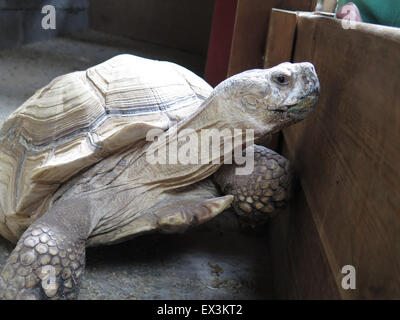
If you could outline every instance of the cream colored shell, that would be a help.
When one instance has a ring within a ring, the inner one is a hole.
[[[144,138],[149,128],[159,128],[167,130],[170,126],[193,113],[213,90],[205,81],[188,70],[173,63],[150,60],[130,55],[119,55],[86,71],[74,72],[57,78],[36,93],[12,114],[4,124],[0,132],[0,234],[14,242],[25,228],[47,210],[51,196],[60,185],[77,173],[111,154]]]

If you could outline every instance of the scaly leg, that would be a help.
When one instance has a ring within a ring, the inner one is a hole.
[[[223,193],[227,195],[232,194],[234,198],[232,205],[244,224],[255,226],[275,216],[286,204],[289,198],[292,176],[289,161],[275,152],[262,146],[254,145],[254,169],[252,173],[248,175],[237,175],[235,171],[237,165],[224,164],[214,175],[214,180],[220,187]]]
[[[81,280],[85,265],[85,243],[89,229],[89,218],[83,213],[78,211],[76,205],[58,205],[32,224],[25,232],[19,240],[0,275],[0,299],[75,299],[78,294]]]

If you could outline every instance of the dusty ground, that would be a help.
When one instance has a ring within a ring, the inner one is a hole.
[[[152,235],[139,237],[128,242],[112,246],[87,249],[87,267],[79,299],[254,299],[271,298],[271,277],[266,230],[262,228],[255,231],[244,231],[240,229],[233,213],[228,211],[206,224],[181,235]],[[53,77],[73,71],[85,69],[120,53],[129,53],[154,59],[174,61],[201,75],[204,67],[204,61],[202,57],[146,43],[107,36],[98,33],[86,32],[70,38],[60,38],[28,45],[21,48],[0,51],[0,119],[4,119],[39,88],[47,84]],[[0,238],[0,269],[4,264],[14,246]]]

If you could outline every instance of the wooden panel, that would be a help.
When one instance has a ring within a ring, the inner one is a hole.
[[[268,44],[265,50],[264,64],[264,68],[269,68],[277,65],[283,62],[291,61],[292,57],[292,53],[294,46],[295,34],[297,23],[297,16],[296,12],[277,9],[272,9],[268,31],[267,44]],[[267,140],[258,141],[258,144],[263,145],[273,150],[277,150],[279,143],[281,132],[279,132],[274,134]]]
[[[322,11],[327,12],[335,12],[336,7],[337,5],[337,1],[335,0],[326,0],[323,2]]]
[[[214,87],[225,79],[227,74],[230,52],[232,41],[236,10],[238,0],[217,0],[215,4],[210,40],[208,49],[207,62],[205,76],[206,81]]]
[[[340,290],[340,297],[366,299],[400,298],[400,106],[400,83],[397,78],[400,67],[400,29],[358,23],[356,30],[343,29],[339,20],[303,14],[299,14],[294,60],[313,62],[320,77],[322,92],[321,99],[316,109],[307,120],[283,131],[290,157],[298,172],[311,213],[332,273],[339,289],[341,281],[341,268],[345,265],[353,265],[357,272],[357,290]]]
[[[295,183],[293,193],[293,197],[287,210],[271,221],[268,230],[274,282],[274,297],[278,299],[339,299],[340,295],[332,273],[314,221],[311,212],[299,183]],[[287,146],[284,144],[281,154],[288,157]]]
[[[269,68],[284,62],[291,61],[297,23],[297,16],[295,12],[286,11],[277,9],[272,9],[267,40],[267,46],[265,51],[264,68]]]
[[[263,58],[265,51],[268,28],[270,15],[272,8],[277,8],[291,10],[311,11],[315,8],[316,0],[238,0],[238,4],[236,12],[236,18],[228,71],[228,76],[250,69],[263,67]]]

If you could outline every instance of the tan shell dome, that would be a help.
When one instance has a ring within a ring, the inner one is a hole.
[[[60,185],[75,174],[115,152],[144,138],[148,129],[157,128],[167,130],[170,126],[193,113],[213,90],[205,81],[188,70],[173,63],[150,60],[130,55],[119,55],[86,71],[74,72],[57,78],[36,93],[12,114],[4,124],[0,132],[0,234],[14,242],[27,226],[45,212],[48,207],[51,196]]]

